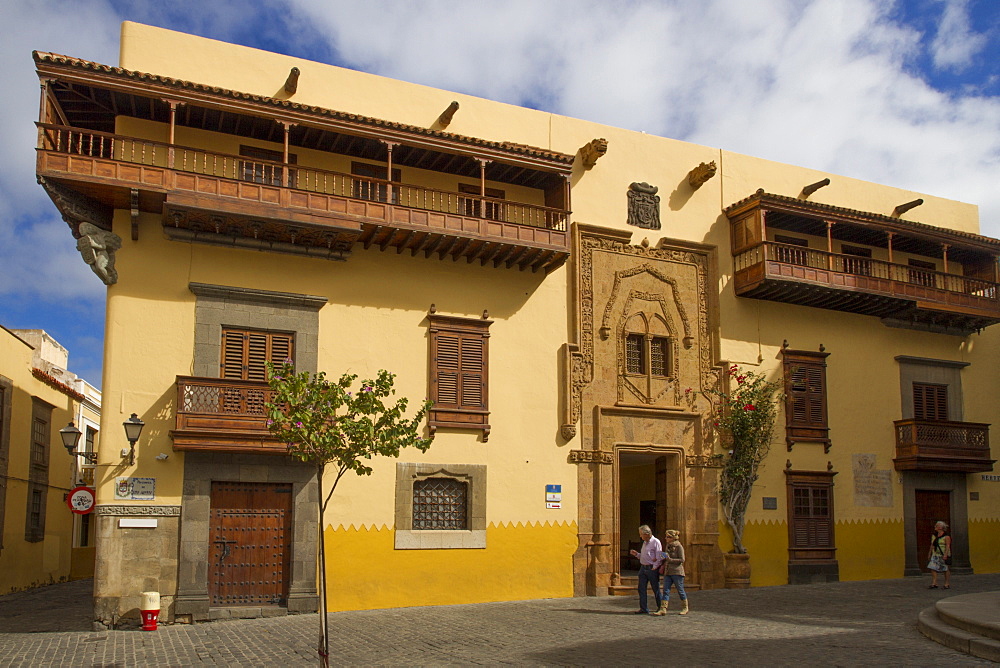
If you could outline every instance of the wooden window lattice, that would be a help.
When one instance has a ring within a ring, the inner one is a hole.
[[[793,514],[793,539],[795,548],[821,547],[832,547],[832,542],[830,532],[831,523],[829,497],[830,491],[828,487],[794,487],[793,492],[794,505]]]
[[[468,484],[451,478],[430,478],[413,483],[413,518],[412,529],[417,530],[468,530]]]
[[[38,466],[46,466],[47,464],[48,426],[48,421],[38,418],[33,419],[31,455],[31,464]]]
[[[626,369],[628,373],[641,374],[645,372],[644,337],[642,334],[629,334],[626,338]]]
[[[669,339],[662,337],[653,337],[650,343],[650,371],[653,376],[669,376]]]

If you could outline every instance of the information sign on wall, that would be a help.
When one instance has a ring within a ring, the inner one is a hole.
[[[546,509],[561,509],[561,485],[546,485]]]
[[[142,500],[155,500],[155,478],[120,477],[116,479],[115,494],[115,499]]]

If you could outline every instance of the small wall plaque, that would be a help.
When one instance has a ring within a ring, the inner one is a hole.
[[[970,501],[979,501],[980,496],[979,492],[975,491],[974,492],[970,492],[969,497],[970,495]]]
[[[119,518],[119,528],[156,528],[158,525],[158,518],[146,518],[136,517],[134,518]]]
[[[763,505],[763,510],[777,510],[777,497],[762,497]]]

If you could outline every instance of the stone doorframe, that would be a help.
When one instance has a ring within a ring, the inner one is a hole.
[[[973,574],[969,551],[967,502],[968,498],[966,474],[951,472],[928,472],[905,471],[901,472],[903,486],[904,536],[905,548],[904,576],[919,576],[923,574],[920,568],[921,560],[925,564],[931,536],[916,536],[914,530],[916,518],[916,490],[946,491],[950,493],[951,532],[953,549],[953,561],[952,572],[956,574]]]
[[[621,486],[621,455],[625,453],[647,455],[654,459],[666,457],[666,506],[667,512],[664,518],[664,527],[681,529],[683,536],[687,534],[682,513],[686,505],[683,481],[684,461],[684,449],[679,447],[649,444],[629,443],[616,443],[613,448],[613,458],[612,473],[613,486],[611,494],[613,499],[612,530],[610,537],[612,565],[611,580],[612,585],[621,584],[620,560],[616,551],[622,543],[622,535],[636,535],[637,527],[622,526],[620,500],[622,491]],[[663,536],[658,534],[657,538],[663,541]]]
[[[232,617],[262,616],[262,609],[253,607],[221,608],[211,606],[208,591],[211,485],[212,481],[291,483],[293,499],[291,545],[292,549],[287,608],[288,613],[316,612],[318,608],[316,547],[318,490],[314,468],[287,456],[188,452],[185,456],[175,619],[192,622]]]

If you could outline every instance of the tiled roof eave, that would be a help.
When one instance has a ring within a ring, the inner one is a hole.
[[[758,207],[769,208],[839,222],[871,225],[896,231],[946,242],[957,242],[996,254],[1000,254],[1000,240],[990,237],[914,221],[906,220],[873,212],[868,212],[781,195],[759,191],[725,208],[724,212],[730,219]]]
[[[242,101],[262,106],[277,107],[318,120],[330,119],[353,125],[375,129],[383,133],[395,133],[401,138],[409,136],[441,145],[462,146],[495,152],[540,163],[538,168],[545,167],[554,171],[569,172],[576,156],[511,142],[499,142],[461,135],[314,106],[213,86],[110,66],[57,54],[35,51],[33,55],[41,77],[56,75],[59,71],[72,70],[92,72],[121,81],[142,82],[160,87],[186,91],[196,94]]]

